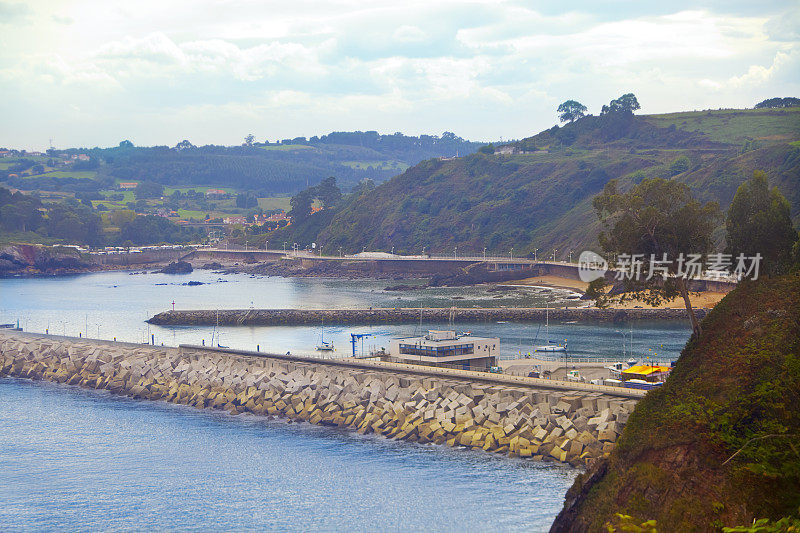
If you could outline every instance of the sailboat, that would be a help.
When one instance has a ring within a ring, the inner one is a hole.
[[[534,348],[534,352],[543,353],[559,353],[566,352],[566,344],[562,346],[554,343],[549,340],[549,304],[550,303],[546,302],[546,328],[545,340],[546,344],[544,345],[537,346]]]
[[[324,341],[324,319],[321,328],[320,337],[320,341],[318,345],[317,343],[316,349],[319,351],[334,351],[334,345],[332,341]]]

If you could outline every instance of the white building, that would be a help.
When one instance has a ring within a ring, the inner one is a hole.
[[[497,359],[499,352],[499,338],[491,338],[475,337],[468,334],[458,334],[454,331],[445,331],[431,330],[425,336],[394,339],[390,340],[389,359],[399,362],[438,366],[460,367],[466,369],[471,368],[489,368],[497,365]]]

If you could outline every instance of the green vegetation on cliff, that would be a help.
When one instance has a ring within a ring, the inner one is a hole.
[[[549,256],[556,247],[561,259],[568,251],[596,245],[599,225],[592,211],[591,200],[609,180],[617,177],[623,190],[647,178],[668,178],[685,183],[700,202],[717,201],[725,211],[739,186],[757,170],[766,172],[771,186],[777,186],[790,203],[793,223],[800,221],[800,146],[800,108],[781,109],[727,110],[641,116],[614,114],[584,117],[562,127],[554,127],[529,138],[496,148],[495,154],[477,153],[454,160],[428,159],[369,192],[350,199],[318,234],[305,236],[311,242],[323,243],[330,251],[341,246],[347,251],[366,249],[419,253],[424,246],[426,251],[452,254],[456,246],[460,253],[481,253],[484,247],[495,253],[525,255],[537,248]],[[715,236],[718,245],[724,232],[721,221]]]
[[[690,340],[666,384],[639,402],[610,458],[580,477],[567,495],[565,507],[554,524],[553,531],[598,531],[618,513],[657,522],[659,531],[716,531],[722,527],[751,524],[754,519],[796,516],[800,510],[800,365],[800,274],[744,283],[722,300],[703,321],[703,334]]]

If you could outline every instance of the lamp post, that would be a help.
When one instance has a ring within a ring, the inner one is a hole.
[[[510,250],[510,260],[513,260],[513,246]]]
[[[486,261],[486,252],[487,248],[485,246],[483,249],[483,260]]]
[[[537,259],[537,253],[539,249],[537,248],[535,249],[534,250],[534,260],[536,263]]]
[[[556,262],[556,254],[557,250],[555,247],[553,250],[553,262]]]
[[[458,246],[454,247],[454,260],[457,259],[457,247]]]
[[[571,249],[569,252],[569,263],[572,263],[572,255],[573,253]]]
[[[425,248],[423,245],[422,252],[422,256],[425,256]]]

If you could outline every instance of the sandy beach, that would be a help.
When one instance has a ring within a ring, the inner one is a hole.
[[[589,284],[580,280],[548,275],[523,279],[507,284],[515,286],[537,286],[557,288],[572,290],[583,294],[587,289]],[[658,306],[653,306],[638,300],[627,300],[623,302],[614,302],[608,307],[614,309],[624,309],[643,308],[647,309],[664,308],[685,308],[683,299],[679,297]],[[720,292],[694,292],[689,295],[693,307],[702,308],[712,308],[727,294]]]

